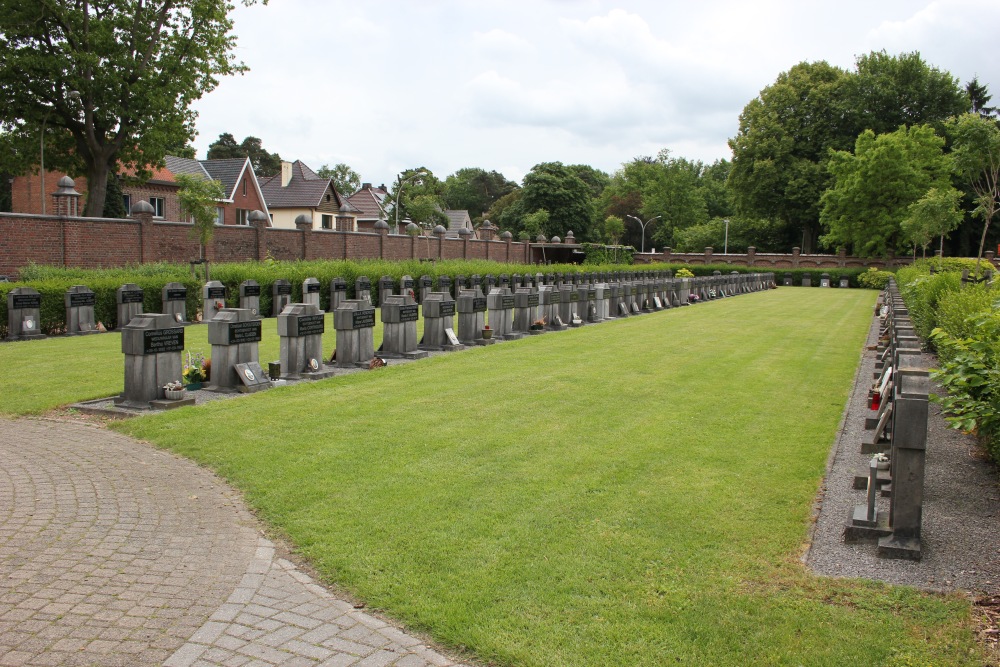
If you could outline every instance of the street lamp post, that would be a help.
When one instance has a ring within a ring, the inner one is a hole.
[[[400,180],[394,205],[395,213],[395,228],[394,233],[399,234],[399,198],[404,185],[408,182],[416,178],[422,177],[427,175],[427,171],[420,171],[410,175],[410,176],[405,179]]]
[[[626,217],[630,218],[634,220],[640,224],[642,232],[642,240],[641,253],[645,254],[644,253],[644,239],[645,229],[647,225],[656,220],[662,217],[658,215],[644,222],[639,218],[632,215],[626,214]]]
[[[729,222],[730,222],[728,218],[724,219],[725,225],[725,230],[724,251],[724,255],[728,255],[728,232]]]
[[[45,176],[44,153],[44,140],[47,121],[54,108],[54,106],[48,110],[43,118],[40,137],[40,174],[41,214],[46,215],[46,196]],[[72,90],[67,93],[67,98],[76,100],[80,100],[80,94],[77,90]]]

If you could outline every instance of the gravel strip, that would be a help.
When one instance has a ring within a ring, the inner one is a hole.
[[[868,412],[866,401],[875,366],[875,352],[866,348],[877,343],[878,318],[873,323],[837,439],[828,462],[827,473],[817,499],[818,513],[805,563],[817,574],[839,577],[859,577],[936,591],[967,591],[974,594],[995,593],[1000,586],[1000,491],[997,481],[997,470],[977,446],[974,439],[948,427],[937,404],[930,403],[922,528],[922,560],[918,562],[877,557],[875,543],[845,544],[842,538],[845,525],[854,506],[865,503],[865,491],[851,488],[855,474],[866,469],[870,455],[861,454],[860,445]],[[888,512],[890,499],[878,497],[879,512]]]

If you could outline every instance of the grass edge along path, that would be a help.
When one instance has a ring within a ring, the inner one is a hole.
[[[866,665],[979,664],[967,601],[957,595],[941,596],[865,581],[823,579],[809,575],[799,560],[813,503],[871,319],[874,292],[788,288],[430,359],[426,361],[119,423],[112,427],[182,453],[216,470],[243,491],[252,507],[303,554],[324,577],[449,647],[467,647],[483,661],[505,665],[711,664]]]

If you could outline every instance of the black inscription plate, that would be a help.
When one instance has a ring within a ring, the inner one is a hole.
[[[473,298],[473,312],[485,312],[487,309],[487,298]]]
[[[414,281],[411,279],[403,279],[401,285],[402,285],[402,289],[412,289],[414,286]]]
[[[225,287],[207,287],[207,293],[206,298],[211,299],[224,299],[226,295]]]
[[[588,290],[587,293],[587,299],[590,300],[596,300],[596,290]]]
[[[275,284],[274,287],[275,293],[278,295],[289,295],[292,293],[291,284]]]
[[[24,294],[20,295],[12,295],[12,309],[39,309],[41,304],[41,298],[39,294]]]
[[[528,294],[528,307],[535,307],[539,305],[539,296],[536,292],[535,294]]]
[[[375,326],[375,312],[374,308],[369,310],[353,311],[352,314],[352,328],[354,329],[371,328]]]
[[[431,288],[433,283],[432,279],[428,278],[421,278],[420,280],[420,284],[421,288]]]
[[[311,294],[320,292],[320,285],[317,283],[308,283],[306,286],[306,291]]]
[[[258,285],[244,285],[242,288],[243,292],[243,296],[250,297],[259,297],[261,293],[260,286]]]
[[[301,316],[298,319],[298,335],[301,336],[323,334],[325,330],[325,320],[324,315],[320,314]]]
[[[362,277],[357,280],[356,284],[356,288],[360,290],[371,290],[371,285],[370,280],[366,277]]]
[[[235,322],[229,324],[229,345],[259,342],[261,339],[261,320],[251,320],[253,321]]]
[[[184,350],[184,327],[156,330],[143,331],[143,354],[154,354],[174,352],[180,352]]]
[[[557,291],[548,291],[549,297],[549,303],[556,304],[561,303],[561,293]]]
[[[143,291],[139,290],[130,290],[120,292],[120,303],[143,303]]]
[[[506,309],[512,309],[514,306],[515,300],[513,295],[502,295],[501,300],[501,308]]]
[[[79,307],[94,306],[96,302],[96,295],[92,292],[87,293],[70,293],[69,298],[69,303],[70,307]]]
[[[569,300],[570,302],[579,301],[579,295],[577,291],[574,290],[569,293]]]
[[[187,296],[187,288],[181,288],[179,289],[166,289],[166,301],[185,301]]]
[[[399,306],[399,321],[403,323],[408,322],[417,322],[419,315],[418,305],[414,304],[410,304],[408,305]]]
[[[441,302],[439,310],[441,317],[447,317],[455,315],[455,301],[449,301],[447,302]]]

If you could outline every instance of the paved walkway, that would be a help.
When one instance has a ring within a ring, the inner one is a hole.
[[[456,663],[394,627],[335,597],[277,554],[235,492],[210,473],[188,461],[117,434],[85,424],[23,419],[0,424],[0,665],[223,666],[450,666]]]

